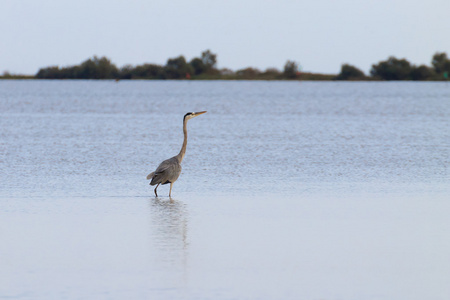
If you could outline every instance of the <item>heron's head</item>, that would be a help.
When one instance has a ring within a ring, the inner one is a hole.
[[[199,112],[191,112],[187,113],[184,117],[185,122],[186,121],[193,118],[205,113],[206,113],[206,111],[203,111]]]

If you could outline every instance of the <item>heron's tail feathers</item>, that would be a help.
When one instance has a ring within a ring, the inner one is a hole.
[[[146,179],[148,180],[152,179],[153,175],[154,177],[155,172],[150,173],[149,175],[147,175]]]

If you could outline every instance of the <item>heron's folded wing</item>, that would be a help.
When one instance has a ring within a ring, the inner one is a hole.
[[[178,161],[172,158],[162,162],[158,167],[154,173],[152,177],[151,185],[154,185],[159,183],[163,183],[163,184],[172,178],[174,173],[179,169],[179,165]]]

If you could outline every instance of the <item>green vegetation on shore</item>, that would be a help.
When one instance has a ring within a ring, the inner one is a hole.
[[[182,55],[168,60],[165,66],[147,63],[135,66],[127,65],[119,68],[106,57],[96,57],[90,58],[78,65],[65,67],[53,66],[42,68],[34,76],[14,75],[5,72],[0,79],[113,79],[117,80],[138,79],[184,79],[207,80],[339,80],[358,81],[381,80],[404,80],[427,81],[449,80],[450,70],[450,60],[445,52],[434,54],[431,61],[431,66],[422,65],[418,66],[412,64],[405,59],[399,59],[392,56],[385,60],[373,65],[368,76],[357,67],[347,64],[342,64],[340,74],[323,74],[307,72],[302,72],[296,62],[287,60],[282,71],[275,68],[269,68],[264,71],[251,67],[233,71],[227,68],[217,69],[217,55],[206,49],[200,56],[188,61]]]
[[[10,74],[10,73],[6,71],[2,74],[4,75],[0,75],[0,79],[34,79],[37,78],[33,75],[22,75]]]

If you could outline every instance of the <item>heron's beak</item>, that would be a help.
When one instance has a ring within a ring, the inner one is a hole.
[[[196,117],[197,116],[205,113],[208,111],[202,111],[200,112],[196,112],[194,113]]]

